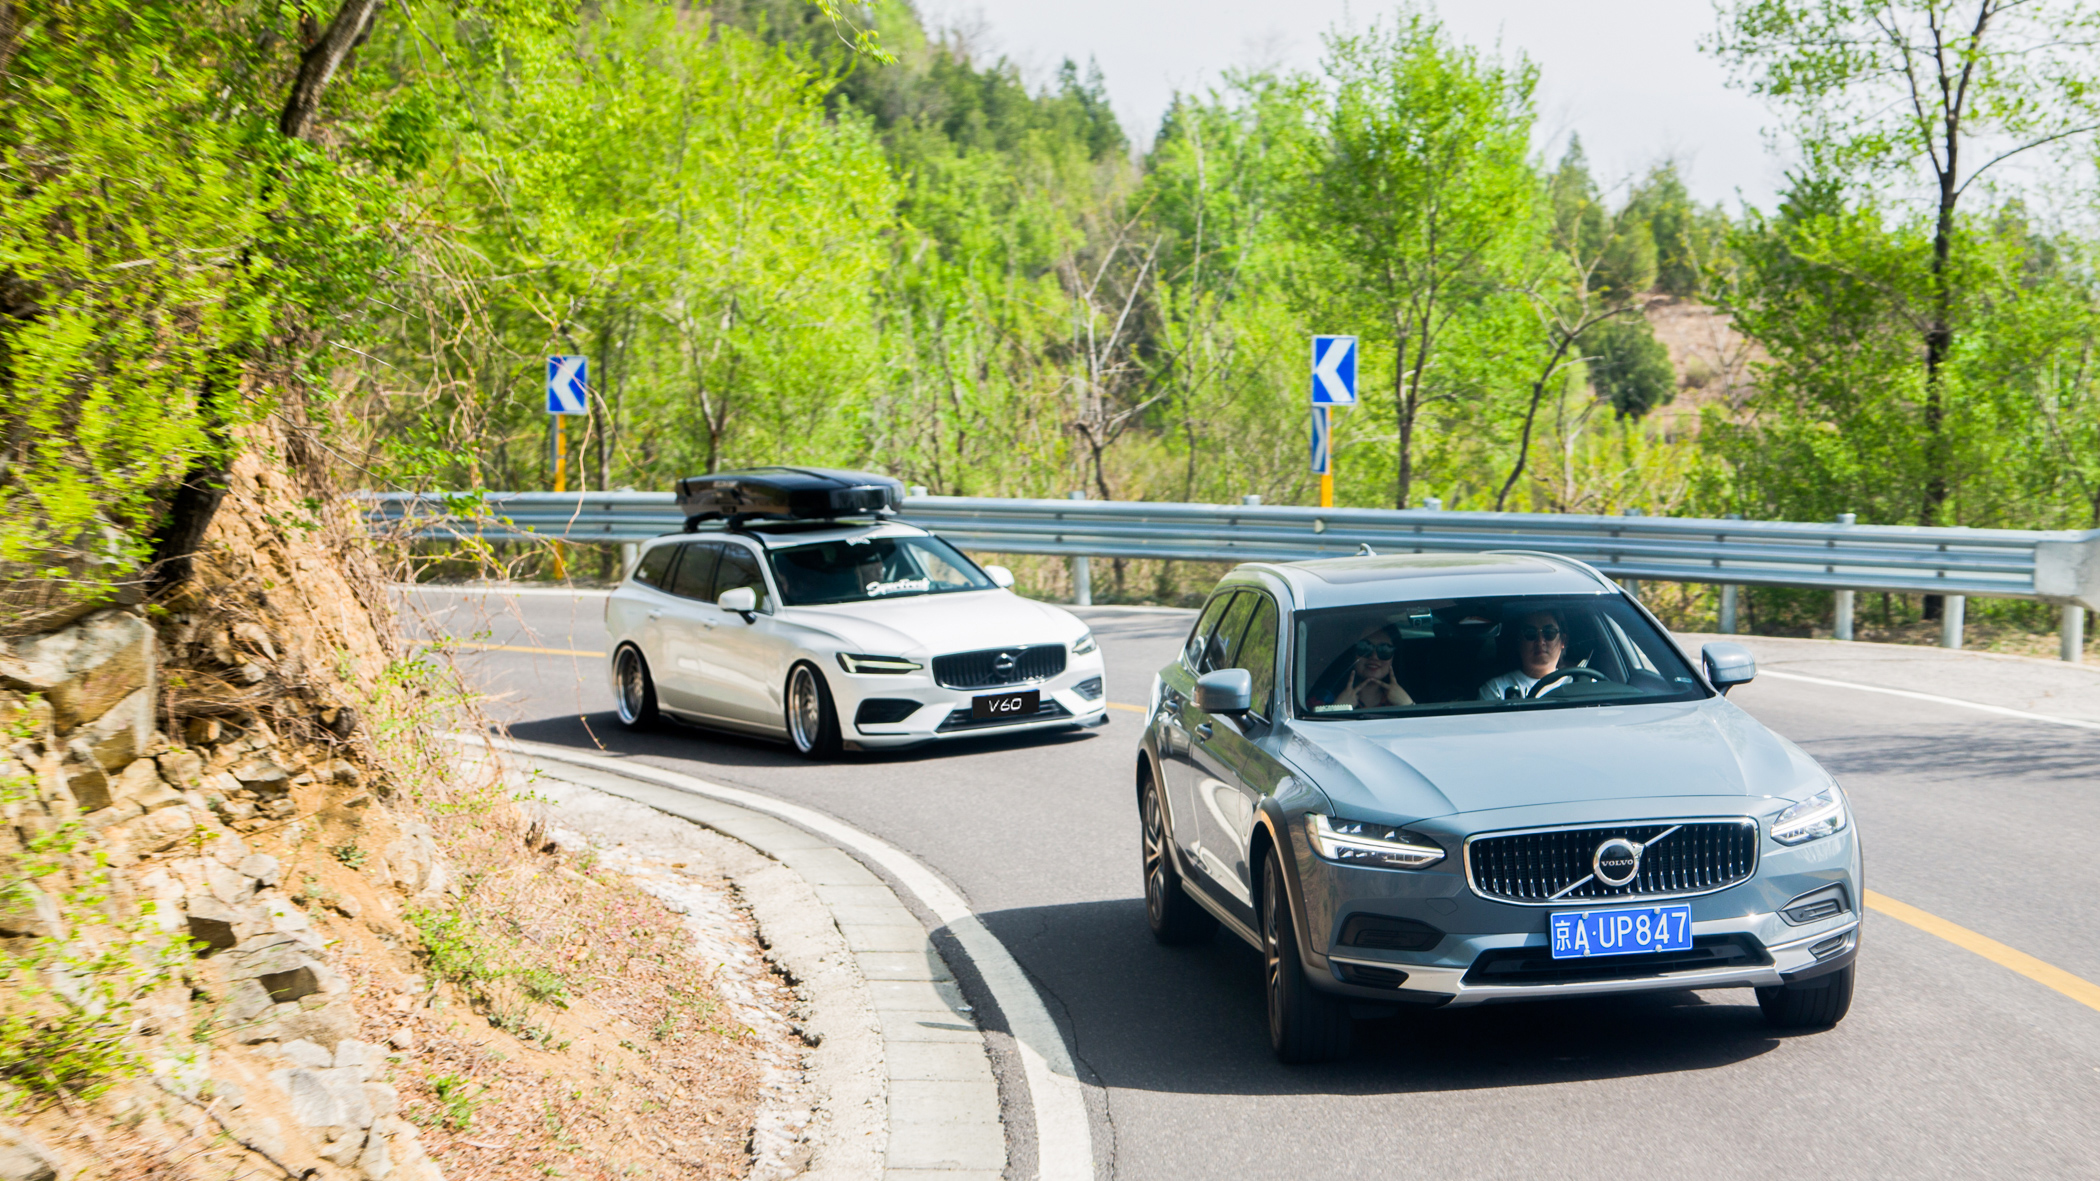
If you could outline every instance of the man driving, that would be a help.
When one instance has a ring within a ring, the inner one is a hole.
[[[1490,679],[1479,688],[1479,699],[1493,701],[1523,699],[1539,681],[1556,671],[1565,649],[1566,630],[1559,613],[1552,610],[1539,610],[1527,614],[1507,626],[1513,630],[1518,668]],[[1560,686],[1554,684],[1545,691],[1549,693]]]
[[[1321,711],[1350,710],[1416,704],[1396,679],[1394,658],[1397,650],[1397,640],[1391,629],[1383,623],[1374,623],[1336,658],[1308,696],[1308,704]]]

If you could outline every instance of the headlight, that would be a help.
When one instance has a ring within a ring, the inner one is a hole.
[[[1842,831],[1848,824],[1847,809],[1840,789],[1834,783],[1814,796],[1790,806],[1771,822],[1771,836],[1779,843],[1790,846],[1797,845]]]
[[[1321,857],[1343,864],[1376,868],[1419,869],[1433,865],[1445,858],[1445,850],[1429,838],[1406,830],[1378,824],[1335,819],[1316,813],[1306,815],[1308,836]]]
[[[839,653],[837,657],[838,662],[845,671],[852,674],[902,674],[917,671],[925,666],[902,657]]]
[[[1071,649],[1074,654],[1081,655],[1092,653],[1098,650],[1098,645],[1092,633],[1088,631],[1075,641]]]

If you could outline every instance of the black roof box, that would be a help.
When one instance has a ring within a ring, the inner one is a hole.
[[[765,467],[684,478],[675,487],[689,529],[700,521],[722,518],[733,520],[751,518],[825,519],[857,515],[887,515],[901,510],[904,489],[900,480],[868,472],[811,468]]]

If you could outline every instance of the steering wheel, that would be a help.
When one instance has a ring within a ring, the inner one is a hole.
[[[1572,676],[1577,678],[1586,677],[1599,682],[1607,682],[1612,679],[1595,669],[1581,666],[1574,666],[1566,668],[1558,669],[1537,680],[1524,696],[1524,700],[1534,700],[1541,696],[1544,690],[1558,686],[1564,678]]]

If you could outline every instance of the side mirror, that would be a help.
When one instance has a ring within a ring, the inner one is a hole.
[[[1248,670],[1235,668],[1214,671],[1203,675],[1197,680],[1193,695],[1193,701],[1197,708],[1209,713],[1223,715],[1239,715],[1251,711],[1252,677]]]
[[[1756,664],[1753,655],[1741,645],[1733,642],[1713,642],[1702,648],[1702,662],[1708,681],[1725,696],[1732,687],[1752,681],[1756,674]]]
[[[723,610],[736,612],[744,616],[747,622],[751,621],[758,605],[756,592],[748,586],[734,588],[722,593],[718,600],[718,606]]]
[[[999,565],[990,565],[983,567],[985,573],[998,588],[1011,588],[1015,582],[1015,577],[1009,568]]]

